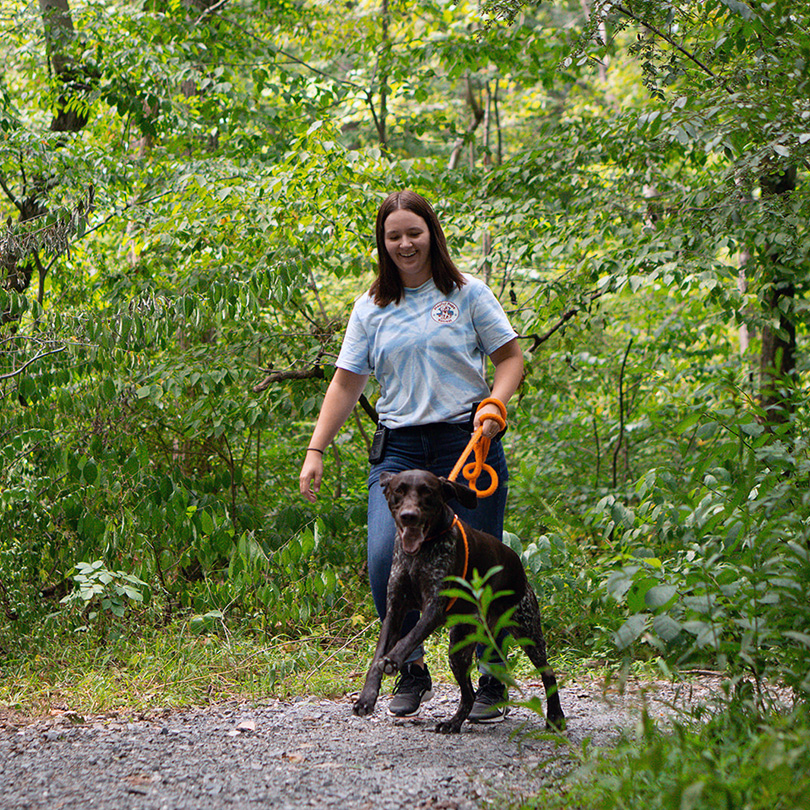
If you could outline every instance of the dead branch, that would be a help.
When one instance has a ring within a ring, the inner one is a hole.
[[[0,232],[0,264],[11,272],[16,265],[28,255],[42,251],[53,256],[60,255],[69,249],[71,237],[77,233],[80,221],[90,214],[94,206],[94,187],[90,185],[86,197],[78,201],[66,217],[58,218],[55,222],[37,229],[18,232],[9,221],[5,229]],[[11,288],[17,288],[12,283]]]
[[[259,383],[253,386],[253,393],[261,393],[275,383],[290,380],[325,379],[324,372],[322,366],[317,365],[307,369],[290,369],[282,371],[276,371],[266,370],[270,373]]]
[[[582,311],[583,306],[576,306],[566,311],[559,319],[556,324],[544,333],[540,334],[535,333],[519,336],[524,339],[532,339],[533,343],[528,350],[530,353],[535,351],[566,324],[570,320]],[[589,303],[592,303],[603,295],[605,291],[598,291],[591,294],[589,298]]]

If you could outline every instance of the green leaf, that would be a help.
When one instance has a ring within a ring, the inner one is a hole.
[[[703,414],[695,412],[685,418],[678,423],[675,429],[677,433],[681,434],[693,427],[703,418]]]
[[[721,3],[734,13],[743,17],[744,19],[749,20],[754,17],[754,13],[748,5],[738,0],[720,0]]]
[[[655,610],[669,606],[675,600],[677,593],[677,587],[670,585],[657,585],[646,592],[644,599],[648,608]]]
[[[634,613],[640,613],[647,604],[647,595],[649,591],[657,586],[659,581],[651,577],[647,577],[633,582],[627,596],[627,605],[629,610]]]
[[[89,459],[84,465],[82,469],[82,477],[87,484],[90,485],[94,484],[98,477],[98,468],[92,459]]]
[[[674,641],[680,634],[683,628],[678,622],[665,613],[653,617],[652,629],[662,639],[666,642]]]
[[[810,635],[796,631],[791,631],[789,630],[784,632],[784,635],[797,641],[804,645],[806,647],[810,648]]]
[[[637,640],[644,630],[648,616],[642,613],[630,616],[614,635],[615,642],[619,650],[624,650]]]

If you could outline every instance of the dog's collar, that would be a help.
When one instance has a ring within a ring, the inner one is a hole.
[[[440,537],[450,531],[454,526],[458,519],[456,514],[447,508],[446,513],[447,522],[444,528],[426,538],[425,543]]]

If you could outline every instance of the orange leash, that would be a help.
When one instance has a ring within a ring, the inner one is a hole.
[[[451,528],[457,525],[461,533],[463,539],[465,556],[464,567],[461,578],[466,580],[468,570],[469,558],[469,547],[466,533],[462,524],[455,514]],[[446,612],[449,612],[459,597],[453,596],[446,607]]]
[[[491,440],[483,435],[483,426],[480,426],[473,434],[468,444],[448,477],[450,481],[455,481],[461,471],[467,480],[470,488],[475,492],[478,497],[487,497],[494,493],[498,485],[498,479],[497,474],[491,466],[485,463],[490,448]],[[493,404],[499,408],[500,414],[485,414],[482,418],[496,421],[502,431],[506,426],[506,407],[500,400],[491,397],[481,401],[477,413],[484,405]],[[484,490],[478,490],[476,486],[478,477],[484,470],[490,475],[490,485]],[[464,463],[471,452],[474,452],[475,460],[465,466]]]

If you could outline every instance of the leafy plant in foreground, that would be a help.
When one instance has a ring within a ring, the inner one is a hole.
[[[142,604],[149,594],[149,585],[132,574],[122,571],[110,571],[101,559],[91,563],[81,561],[75,565],[76,574],[72,577],[77,584],[77,588],[61,600],[62,604],[80,607],[83,615],[91,622],[111,616],[122,618],[131,603]]]
[[[629,506],[611,497],[603,498],[595,512],[595,523],[621,544],[614,569],[604,582],[604,594],[626,607],[625,620],[613,636],[620,651],[640,642],[648,644],[674,668],[695,662],[719,667],[735,675],[751,677],[760,688],[765,681],[787,683],[800,695],[810,695],[810,523],[806,518],[810,465],[806,417],[799,414],[791,425],[767,433],[747,415],[708,413],[701,417],[704,436],[712,439],[701,452],[694,467],[683,472],[664,468],[650,471],[637,486],[639,503]]]
[[[667,732],[657,726],[645,711],[634,735],[627,734],[615,749],[599,750],[584,748],[576,753],[580,764],[563,784],[545,790],[521,808],[586,808],[590,810],[628,810],[642,807],[649,810],[789,810],[803,810],[810,799],[810,728],[806,711],[797,710],[785,718],[770,716],[767,725],[752,705],[746,706],[738,702],[706,720],[705,716],[681,716]]]

